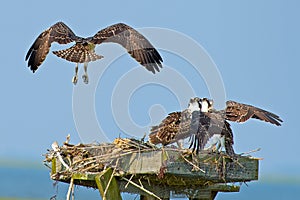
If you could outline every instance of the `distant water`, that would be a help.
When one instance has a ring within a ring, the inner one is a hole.
[[[56,200],[64,200],[68,189],[68,184],[58,183],[55,187],[49,177],[49,170],[45,169],[17,168],[0,167],[0,197],[7,197],[30,198],[50,199],[52,196],[56,195]],[[250,200],[254,199],[258,200],[262,199],[283,200],[288,200],[299,199],[300,184],[282,183],[268,183],[252,182],[247,185],[243,184],[239,193],[218,193],[216,200]],[[100,195],[98,191],[93,189],[88,189],[83,187],[77,186],[75,190],[75,199],[100,199]],[[140,199],[133,195],[129,195],[125,194],[122,199]]]
[[[55,199],[66,199],[66,195],[68,188],[68,184],[63,183],[59,183],[55,186],[53,181],[50,178],[50,171],[46,169],[17,168],[6,168],[0,167],[0,178],[1,176],[0,185],[0,197],[7,197],[34,198],[49,199],[55,195],[58,197]],[[76,187],[75,194],[75,199],[99,199],[100,195],[99,192],[93,189],[88,189],[81,187]]]

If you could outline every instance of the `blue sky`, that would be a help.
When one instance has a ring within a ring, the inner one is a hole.
[[[300,100],[299,85],[300,62],[299,39],[300,34],[299,21],[300,15],[298,10],[300,5],[296,0],[282,1],[260,0],[250,1],[198,1],[188,3],[179,1],[131,1],[125,4],[124,1],[112,1],[89,3],[73,3],[61,1],[51,1],[46,4],[38,1],[12,1],[2,3],[0,15],[2,46],[1,50],[2,74],[0,81],[1,92],[0,159],[10,159],[38,161],[43,159],[42,155],[54,140],[63,142],[67,134],[71,133],[71,142],[79,144],[81,136],[77,132],[73,116],[73,86],[71,82],[75,65],[60,59],[51,53],[40,68],[34,75],[28,68],[24,58],[33,41],[39,34],[57,21],[65,21],[79,36],[90,36],[106,26],[120,22],[124,22],[136,28],[157,27],[176,31],[191,38],[204,48],[215,64],[222,78],[226,93],[226,98],[254,105],[278,114],[284,121],[283,126],[279,127],[253,120],[243,124],[233,124],[235,143],[234,147],[237,152],[245,152],[258,148],[262,150],[252,155],[265,158],[260,163],[260,175],[265,176],[279,176],[300,177],[299,141],[298,120],[299,109],[297,104]],[[119,135],[126,136],[115,122],[111,109],[111,95],[114,85],[127,72],[137,67],[137,63],[125,54],[113,63],[99,83],[95,92],[95,113],[105,132],[111,140]],[[161,104],[165,108],[161,114],[180,110],[180,106],[174,95],[166,88],[153,84],[149,84],[134,91],[128,105],[133,120],[142,127],[150,124],[148,110],[152,105]],[[160,52],[164,60],[165,69],[162,69],[160,76],[168,76],[167,72],[173,69],[190,81],[197,96],[209,96],[208,88],[203,79],[196,74],[190,63],[179,56],[161,48]],[[104,45],[102,55],[109,51],[124,52],[118,45]],[[155,46],[159,46],[154,36],[145,34]],[[144,70],[141,79],[152,74]],[[106,61],[102,60],[94,65],[100,67]],[[85,86],[80,83],[77,87],[81,88]],[[60,46],[54,44],[53,49]]]

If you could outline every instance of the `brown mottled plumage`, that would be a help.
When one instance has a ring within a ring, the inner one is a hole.
[[[233,101],[227,101],[225,111],[227,121],[228,120],[238,122],[244,122],[251,118],[259,119],[260,120],[271,123],[275,125],[280,126],[282,121],[279,116],[275,115],[275,114],[265,110],[249,105],[240,103]]]
[[[169,114],[158,126],[154,126],[152,127],[149,135],[149,139],[150,143],[155,144],[160,144],[160,143],[165,146],[172,143],[177,142],[180,147],[182,146],[180,145],[178,141],[186,138],[191,136],[190,130],[192,118],[192,113],[196,110],[200,110],[198,102],[198,98],[192,98],[190,101],[188,109],[183,110],[185,111],[179,112],[174,112]]]
[[[58,22],[40,34],[33,44],[32,45],[27,53],[25,60],[27,61],[28,59],[28,67],[34,72],[35,72],[45,59],[47,55],[49,52],[52,42],[56,42],[60,44],[66,44],[75,41],[79,39],[68,26],[61,22]]]
[[[58,51],[53,51],[53,53],[59,57],[60,57],[71,62],[79,63],[83,63],[88,62],[95,61],[104,57],[96,54],[94,48],[92,44],[86,44],[78,43],[70,47],[70,48]]]
[[[171,113],[157,126],[152,127],[149,137],[149,141],[154,144],[160,144],[167,145],[188,137],[191,137],[190,148],[197,153],[202,150],[207,149],[211,149],[215,147],[217,151],[224,148],[227,154],[234,158],[235,154],[233,147],[234,142],[233,137],[233,132],[228,121],[243,122],[251,118],[255,118],[280,126],[282,121],[278,116],[272,113],[250,105],[238,103],[233,101],[227,101],[227,107],[223,110],[217,110],[213,109],[213,101],[206,98],[201,99],[197,97],[190,99],[189,108],[181,112],[175,112]],[[199,109],[195,109],[195,105],[197,105]],[[194,103],[198,101],[198,105]]]
[[[179,125],[181,121],[180,119],[181,117],[181,112],[172,112],[174,113],[170,113],[159,125],[155,126],[152,127],[150,131],[149,140],[152,144],[158,144],[167,145],[171,143],[174,139],[179,129]]]
[[[191,123],[195,128],[191,128],[191,130],[197,130],[196,132],[192,132],[192,141],[190,145],[195,151],[203,150],[210,140],[210,146],[207,148],[210,148],[215,145],[218,145],[217,150],[224,147],[226,151],[229,155],[234,156],[235,154],[232,146],[234,142],[233,141],[233,134],[229,124],[226,120],[237,122],[244,122],[251,118],[259,119],[260,120],[271,123],[275,125],[280,126],[282,121],[279,116],[267,111],[250,105],[238,103],[233,101],[226,101],[226,109],[218,111],[214,109],[212,105],[213,101],[206,98],[202,98],[204,99],[199,99],[201,110],[191,118],[193,119]],[[212,138],[217,135],[219,138],[213,140]]]
[[[133,28],[123,23],[119,23],[108,27],[99,31],[92,37],[84,38],[76,36],[68,26],[62,22],[58,22],[40,34],[31,47],[28,52],[25,59],[28,63],[28,66],[34,73],[45,59],[50,49],[52,43],[56,42],[60,44],[65,44],[75,42],[73,46],[67,49],[53,52],[57,56],[72,62],[85,64],[84,68],[85,72],[84,79],[86,83],[88,82],[87,71],[87,63],[93,61],[100,59],[104,56],[95,54],[95,46],[98,44],[110,42],[119,44],[124,47],[131,56],[148,70],[153,73],[158,72],[162,66],[161,62],[163,61],[159,53],[145,37]],[[73,83],[76,84],[77,78],[78,67],[76,64],[75,75],[73,79]]]

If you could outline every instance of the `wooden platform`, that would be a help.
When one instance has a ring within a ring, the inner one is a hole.
[[[258,179],[258,160],[250,157],[239,156],[234,160],[230,158],[225,154],[219,154],[206,152],[202,152],[198,155],[191,154],[186,151],[170,148],[162,149],[149,149],[138,151],[115,151],[121,155],[112,157],[106,161],[102,159],[97,159],[99,152],[103,153],[103,151],[91,151],[89,146],[87,162],[93,161],[93,169],[88,171],[89,163],[84,171],[72,165],[78,161],[76,153],[71,156],[61,147],[59,151],[50,153],[47,158],[51,160],[52,164],[51,178],[55,180],[99,189],[101,196],[105,199],[121,199],[120,192],[124,192],[140,194],[142,199],[168,199],[172,196],[185,196],[191,199],[214,199],[218,192],[238,192],[240,187],[232,184],[238,182],[246,182]],[[80,148],[80,152],[84,152],[84,144]]]

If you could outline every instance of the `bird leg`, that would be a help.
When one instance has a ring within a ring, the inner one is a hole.
[[[82,75],[83,82],[86,84],[88,84],[89,81],[87,71],[88,64],[86,61],[84,64],[84,75]]]
[[[221,152],[222,150],[223,148],[226,152],[225,141],[226,139],[224,134],[223,136],[221,136],[220,142],[221,148]]]
[[[224,148],[225,150],[225,136],[224,135],[220,137],[216,147],[216,151],[219,152],[221,152]]]
[[[217,154],[218,153],[222,151],[222,146],[221,141],[219,141],[214,145],[213,152],[214,150]]]
[[[73,78],[72,79],[73,84],[76,85],[78,80],[78,63],[76,63],[75,72],[75,74]]]

